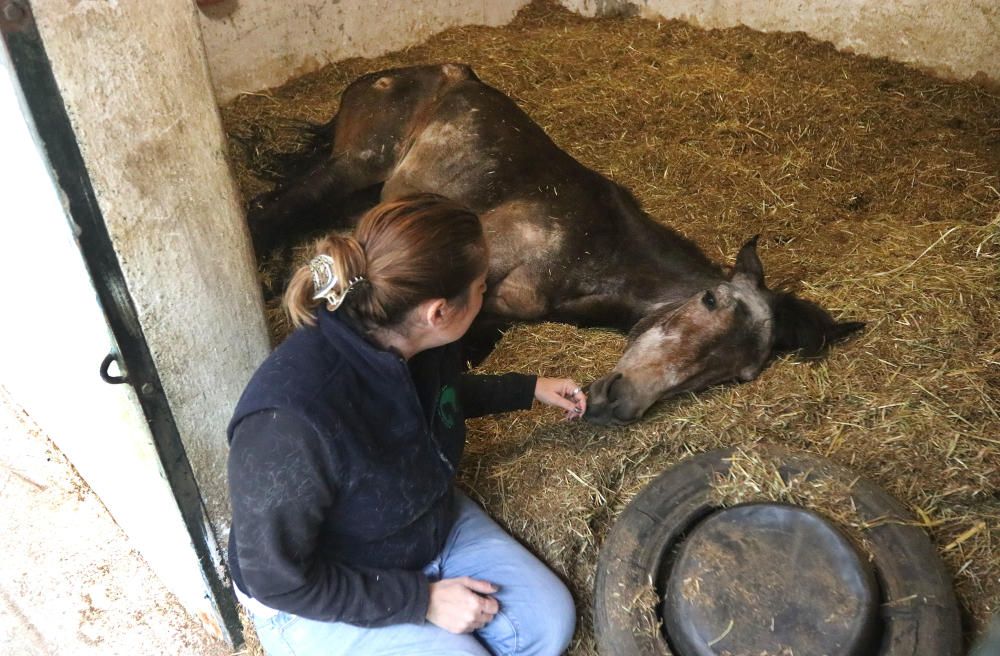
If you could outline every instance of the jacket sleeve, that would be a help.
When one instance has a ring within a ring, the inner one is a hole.
[[[423,572],[398,569],[382,570],[360,569],[337,562],[319,551],[319,534],[327,513],[336,499],[336,458],[306,421],[294,415],[268,410],[246,416],[235,428],[228,463],[236,557],[245,592],[268,607],[315,620],[336,621],[367,627],[424,622],[429,601],[429,583]]]
[[[470,418],[510,411],[530,408],[534,399],[534,392],[537,376],[514,373],[498,375],[465,374],[460,375],[458,383],[458,394],[465,416]]]

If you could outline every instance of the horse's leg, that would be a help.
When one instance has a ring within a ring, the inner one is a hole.
[[[461,340],[462,356],[464,364],[471,368],[479,365],[488,357],[502,337],[504,332],[514,323],[511,319],[487,313],[481,313],[476,319]]]
[[[327,152],[331,155],[267,199],[265,205],[251,210],[248,220],[259,255],[270,247],[288,241],[288,231],[301,232],[331,225],[332,212],[347,198],[360,190],[386,182],[397,164],[397,159],[405,150],[405,141],[418,134],[430,119],[439,97],[453,85],[476,79],[469,68],[458,65],[446,64],[442,66],[429,66],[378,72],[358,78],[343,92],[337,116],[319,132],[319,152]]]
[[[606,294],[594,294],[559,301],[553,308],[547,319],[583,327],[610,327],[626,333],[642,316],[640,309],[617,296]]]
[[[296,238],[319,228],[334,227],[348,218],[342,210],[342,206],[359,192],[383,182],[385,178],[385,167],[374,167],[349,153],[322,162],[288,185],[254,200],[248,214],[247,219],[257,254],[261,256],[279,246],[293,242]]]
[[[262,280],[262,285],[265,301],[269,301],[284,293],[285,287],[301,261],[301,250],[295,247],[302,245],[310,235],[310,225],[328,230],[354,226],[359,218],[369,209],[379,203],[381,185],[375,185],[356,192],[347,197],[324,205],[330,211],[321,222],[300,222],[297,217],[289,221],[289,231],[278,239],[285,239],[284,244],[266,248],[262,246],[255,246],[260,254],[262,266],[271,273]]]

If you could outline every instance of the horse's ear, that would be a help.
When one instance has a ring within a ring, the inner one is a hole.
[[[738,254],[731,278],[734,279],[742,276],[757,287],[764,287],[764,282],[763,265],[756,251],[756,246],[760,235],[756,235],[743,245]]]
[[[790,351],[797,351],[805,357],[813,357],[821,354],[828,345],[841,339],[865,326],[864,322],[837,322],[825,310],[815,303],[798,298],[789,293],[777,293],[772,296],[772,306],[774,317],[775,342],[773,347],[775,352]]]

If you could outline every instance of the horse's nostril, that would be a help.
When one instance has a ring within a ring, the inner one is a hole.
[[[622,425],[626,425],[637,421],[642,415],[642,413],[637,411],[635,407],[624,408],[624,411],[618,412],[613,412],[613,422]]]
[[[605,390],[605,394],[608,400],[610,401],[614,399],[616,395],[615,394],[616,383],[622,380],[623,374],[619,373],[615,373],[607,379],[608,381]],[[620,385],[616,387],[620,387]]]
[[[600,424],[607,424],[613,418],[613,410],[617,404],[611,387],[621,378],[621,373],[615,373],[598,379],[587,385],[584,389],[588,398],[587,409],[584,416],[588,421]]]
[[[609,403],[589,405],[584,415],[584,419],[592,423],[603,425],[613,425],[617,423],[616,416],[616,410],[619,404],[618,400]]]

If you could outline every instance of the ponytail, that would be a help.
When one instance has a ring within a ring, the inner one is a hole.
[[[316,321],[315,309],[325,302],[333,311],[346,300],[346,295],[353,291],[351,282],[364,278],[367,265],[364,250],[354,237],[332,234],[317,241],[313,249],[314,255],[309,264],[299,267],[293,275],[286,290],[283,300],[286,312],[294,327],[305,325],[314,326]],[[340,299],[334,304],[327,296],[317,297],[324,287],[328,288],[329,294]],[[330,269],[325,275],[316,271],[324,265]]]
[[[475,214],[453,201],[431,194],[421,194],[379,204],[362,217],[352,238],[332,233],[315,244],[313,260],[295,272],[284,295],[285,309],[294,327],[315,325],[317,308],[324,303],[328,311],[344,311],[354,320],[369,329],[399,326],[413,308],[427,299],[444,298],[455,303],[464,303],[469,285],[487,269],[487,252],[481,223]]]

